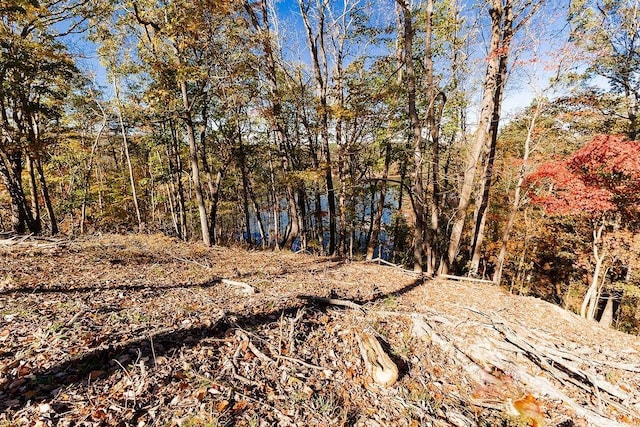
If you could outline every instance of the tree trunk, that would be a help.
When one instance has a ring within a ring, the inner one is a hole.
[[[414,271],[423,272],[425,222],[423,176],[423,156],[422,127],[418,115],[416,105],[416,79],[413,61],[413,31],[412,12],[406,0],[396,0],[402,9],[403,18],[404,60],[404,65],[408,98],[408,111],[412,132],[413,156],[412,189],[413,194],[412,205],[415,216],[415,222],[413,243]]]
[[[377,205],[375,211],[375,216],[372,222],[371,238],[368,241],[366,255],[366,260],[371,261],[374,256],[375,249],[380,243],[379,237],[381,231],[382,219],[384,208],[384,203],[386,198],[388,182],[388,178],[391,156],[391,152],[390,141],[386,140],[384,146],[385,151],[383,173],[380,183],[380,193]],[[379,253],[378,256],[380,257],[383,255]]]
[[[613,298],[610,294],[607,298],[606,304],[599,321],[600,325],[607,327],[611,327],[613,320],[613,302],[614,302]]]
[[[34,216],[34,221],[40,225],[37,227],[41,229],[41,220],[40,205],[38,197],[38,191],[35,174],[35,167],[33,158],[31,154],[27,154],[27,160],[26,164],[29,177],[30,190],[31,194],[31,205],[32,213]]]
[[[453,267],[458,254],[466,220],[467,212],[470,202],[477,170],[480,163],[480,157],[482,150],[486,143],[491,127],[491,122],[499,108],[495,103],[501,101],[501,68],[506,67],[508,51],[508,44],[511,38],[506,39],[503,24],[506,9],[510,10],[511,0],[507,0],[507,4],[504,8],[501,0],[492,0],[492,5],[489,11],[491,18],[491,33],[488,62],[483,85],[483,95],[477,129],[473,144],[468,153],[463,176],[463,182],[459,194],[459,202],[455,212],[447,253],[446,263],[441,266],[441,272],[446,273]]]
[[[518,180],[515,187],[513,199],[506,226],[503,232],[500,249],[497,258],[493,278],[493,282],[499,286],[502,276],[506,254],[507,247],[510,240],[510,236],[520,204],[522,188],[527,171],[528,160],[531,152],[532,135],[541,109],[537,104],[532,112],[532,116],[527,129],[527,134],[524,142],[522,164],[519,171]]]
[[[318,100],[318,113],[320,125],[320,145],[324,161],[323,167],[325,176],[329,223],[329,239],[328,254],[333,255],[336,250],[336,240],[337,228],[335,195],[333,183],[331,157],[329,145],[329,110],[327,97],[328,73],[327,55],[324,44],[325,32],[325,3],[318,3],[318,27],[316,35],[312,30],[308,14],[308,5],[304,5],[304,0],[299,0],[299,6],[307,34],[307,42],[311,56],[316,84],[316,96]]]
[[[58,232],[58,225],[49,193],[41,160],[39,157],[35,161],[35,165],[38,172],[39,179],[42,193],[50,223],[50,229],[52,235],[56,235]]]
[[[93,168],[95,155],[98,144],[107,125],[107,116],[104,111],[102,106],[98,103],[98,105],[102,112],[103,116],[103,121],[102,121],[92,145],[88,164],[85,173],[83,185],[83,193],[81,207],[80,231],[83,235],[85,232],[86,210],[90,186],[90,180]]]
[[[280,236],[279,237],[280,232],[279,228],[280,224],[280,204],[278,192],[276,191],[275,180],[275,171],[272,159],[271,152],[269,152],[269,169],[270,187],[272,200],[273,230],[269,233],[270,247],[272,244],[275,250],[280,250],[279,242]]]
[[[238,139],[237,158],[241,173],[242,185],[243,189],[242,193],[243,199],[243,209],[245,218],[247,235],[246,242],[250,245],[252,245],[252,239],[250,223],[249,194],[249,179],[248,175],[246,154],[244,150],[240,126],[238,125],[237,141]],[[255,214],[260,215],[259,210]]]
[[[493,110],[489,130],[489,135],[490,141],[484,167],[483,176],[481,182],[481,201],[478,208],[471,248],[472,257],[470,269],[470,273],[475,276],[478,272],[481,252],[484,236],[486,212],[488,208],[490,191],[492,182],[493,172],[498,135],[498,129],[500,118],[502,101],[507,72],[507,57],[505,53],[500,56],[496,79],[496,84],[493,103]],[[503,15],[503,39],[501,42],[501,49],[505,52],[509,50],[512,33],[512,29],[513,19],[511,7],[506,5]]]
[[[202,240],[205,245],[210,246],[211,242],[207,214],[203,196],[202,187],[200,179],[200,170],[198,162],[198,155],[194,128],[186,81],[182,80],[180,86],[182,96],[183,110],[183,120],[185,124],[189,146],[190,161],[194,191],[196,198],[200,223]]]
[[[290,163],[287,154],[287,135],[284,125],[285,121],[282,112],[282,100],[279,88],[274,49],[274,37],[270,29],[269,17],[266,0],[260,0],[258,5],[262,20],[259,20],[253,5],[245,0],[244,6],[249,15],[253,27],[258,33],[263,46],[264,54],[264,69],[269,86],[268,104],[270,110],[266,120],[276,140],[281,159],[283,172],[286,176],[291,172]],[[292,185],[288,181],[285,185],[285,194],[287,198],[289,218],[287,231],[280,246],[290,248],[297,237],[300,229],[298,212],[295,199],[295,193]]]
[[[171,173],[171,180],[173,189],[177,202],[177,206],[180,232],[178,237],[185,241],[188,240],[187,215],[185,194],[184,185],[182,179],[182,174],[183,170],[182,163],[182,158],[180,154],[178,136],[174,121],[170,121],[169,124],[171,136],[170,151],[170,155],[168,155],[169,166]],[[172,158],[175,160],[175,165],[173,165]]]
[[[0,150],[0,175],[6,187],[10,197],[11,205],[11,218],[12,230],[18,234],[24,234],[28,228],[30,232],[35,233],[39,232],[38,228],[27,202],[22,185],[22,153],[18,151],[11,153],[6,153]]]
[[[436,265],[440,257],[440,244],[439,227],[441,190],[439,182],[440,178],[440,124],[446,101],[446,95],[442,92],[438,93],[434,77],[434,67],[432,53],[432,41],[434,4],[433,0],[428,0],[426,6],[425,54],[424,63],[427,91],[427,97],[429,102],[426,114],[426,121],[431,139],[432,154],[431,169],[431,181],[427,187],[427,191],[424,210],[429,212],[430,218],[428,229],[425,223],[425,243],[426,271],[427,275],[433,275],[436,269]],[[441,102],[437,107],[438,98]]]
[[[595,264],[591,283],[584,297],[581,307],[580,316],[592,321],[593,317],[592,308],[597,300],[597,297],[600,274],[606,256],[606,252],[602,254],[599,246],[604,228],[604,221],[597,226],[594,224],[592,248]]]

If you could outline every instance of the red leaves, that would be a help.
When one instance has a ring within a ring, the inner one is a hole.
[[[567,158],[563,160],[543,164],[526,179],[531,189],[529,194],[533,203],[543,206],[548,213],[562,215],[586,215],[593,216],[615,211],[626,213],[636,210],[640,199],[640,141],[627,141],[623,136],[600,135]]]

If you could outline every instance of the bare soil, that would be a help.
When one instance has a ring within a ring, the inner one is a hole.
[[[332,425],[379,426],[572,426],[640,425],[640,338],[603,328],[538,299],[514,296],[491,284],[427,279],[394,267],[303,254],[208,247],[159,236],[106,236],[79,239],[0,239],[0,426],[93,425],[325,426]],[[378,386],[367,374],[357,339],[359,333],[373,334],[400,370],[399,380],[389,387]],[[325,297],[358,303],[362,309],[318,301],[300,296]],[[251,286],[257,292],[249,293],[235,281]]]

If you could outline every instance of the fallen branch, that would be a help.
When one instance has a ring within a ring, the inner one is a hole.
[[[23,237],[13,236],[7,239],[0,240],[0,244],[4,245],[5,246],[12,246],[17,245],[22,243],[28,239],[33,236],[33,232],[32,234],[21,236]]]
[[[490,284],[494,284],[494,282],[490,280],[481,279],[473,278],[474,277],[457,276],[445,274],[441,274],[436,277],[438,279],[445,279],[461,281],[468,281],[480,283]]]
[[[571,384],[588,393],[594,394],[600,404],[604,402],[633,417],[640,418],[640,414],[619,402],[626,402],[631,396],[620,388],[595,375],[580,368],[568,360],[553,354],[553,351],[547,352],[545,347],[531,344],[519,336],[517,332],[509,326],[505,320],[495,313],[491,316],[473,308],[467,308],[471,311],[490,319],[494,328],[503,335],[506,341],[524,353],[528,358],[558,381],[564,385]],[[579,411],[572,405],[577,405],[586,411],[583,415],[586,419],[592,416],[594,425],[621,425],[619,424],[602,424],[602,416],[596,412],[581,406],[565,396],[560,398],[570,405],[577,412]],[[493,353],[484,355],[482,359],[501,369],[498,358]],[[600,390],[619,400],[613,400],[607,396],[602,396]],[[562,393],[554,388],[555,393]],[[480,349],[476,346],[474,352]]]
[[[237,334],[242,340],[247,342],[247,346],[255,356],[261,360],[266,363],[274,363],[276,362],[261,351],[254,345],[246,334],[240,331],[237,331]]]
[[[490,373],[486,371],[483,367],[452,343],[435,332],[433,328],[429,325],[424,317],[420,315],[412,315],[413,324],[411,334],[415,337],[421,339],[427,339],[432,343],[439,347],[444,353],[455,358],[461,365],[463,369],[473,380],[479,384],[494,384],[498,383],[498,379]]]
[[[362,311],[364,311],[364,307],[352,301],[339,299],[304,295],[298,295],[297,298],[302,299],[309,301],[323,304],[328,305],[334,305],[346,307]]]
[[[624,371],[636,373],[640,373],[640,365],[620,363],[605,361],[601,361],[592,359],[588,359],[571,354],[562,350],[545,347],[544,349],[545,353],[549,354],[569,360],[578,363],[583,363],[593,365],[598,365],[605,366]]]
[[[376,258],[367,262],[374,263],[383,264],[393,268],[397,269],[403,273],[406,274],[413,276],[418,276],[422,275],[418,272],[404,268],[402,265],[398,265],[385,260],[381,258]]]
[[[629,398],[628,394],[618,387],[582,369],[570,362],[570,361],[547,352],[544,354],[519,336],[503,319],[492,320],[493,326],[498,331],[503,334],[506,340],[525,352],[531,360],[554,376],[565,381],[568,379],[565,372],[570,374],[582,383],[589,383],[581,385],[571,380],[571,382],[587,391],[591,391],[591,386],[595,387],[622,401]],[[541,350],[547,350],[543,346]]]
[[[398,265],[385,260],[379,257],[374,259],[373,259],[369,262],[374,263],[383,264],[389,266],[400,269],[405,269],[400,265]]]

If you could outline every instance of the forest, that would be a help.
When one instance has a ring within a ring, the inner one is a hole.
[[[83,235],[105,233],[157,233],[210,246],[240,246],[256,250],[301,252],[352,259],[381,259],[430,276],[457,275],[489,280],[516,294],[536,296],[605,325],[636,334],[640,331],[640,6],[639,0],[108,0],[3,0],[0,11],[0,228],[6,235]]]

